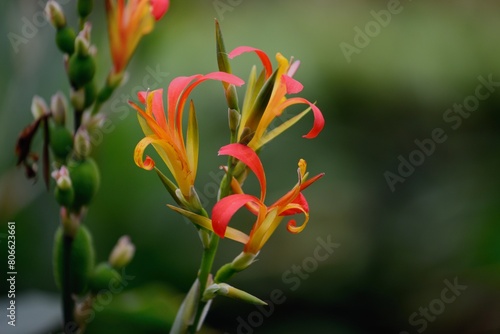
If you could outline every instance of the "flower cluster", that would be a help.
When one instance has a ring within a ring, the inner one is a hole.
[[[280,53],[276,54],[277,66],[274,70],[271,60],[264,51],[249,46],[242,46],[226,53],[220,29],[217,23],[217,53],[219,72],[175,78],[168,87],[166,111],[163,102],[163,89],[138,93],[139,103],[129,101],[130,105],[137,111],[140,125],[145,136],[135,147],[134,159],[137,166],[146,170],[155,169],[178,206],[167,204],[170,208],[191,220],[199,229],[205,253],[195,287],[200,290],[201,300],[190,300],[189,305],[199,305],[189,310],[182,308],[174,326],[181,333],[191,325],[182,323],[182,319],[193,317],[200,323],[203,306],[216,295],[228,295],[252,302],[258,299],[241,290],[231,287],[225,283],[231,276],[249,266],[286,216],[302,214],[304,219],[301,225],[290,219],[286,224],[287,230],[294,234],[301,232],[309,222],[309,206],[302,192],[325,174],[319,174],[308,179],[306,160],[300,159],[297,168],[298,180],[293,188],[272,204],[266,204],[267,183],[263,165],[258,155],[261,148],[296,123],[312,110],[314,119],[312,129],[302,137],[314,138],[322,131],[325,122],[321,111],[315,104],[302,97],[289,97],[302,91],[303,85],[293,77],[301,62],[287,59]],[[199,138],[194,102],[190,101],[187,129],[184,134],[182,119],[189,93],[199,84],[209,79],[222,82],[228,107],[230,143],[220,148],[219,155],[228,156],[228,165],[220,167],[226,172],[219,191],[219,199],[211,211],[211,217],[202,206],[196,192],[195,182],[198,162]],[[246,91],[241,109],[239,105],[236,87],[245,83],[232,73],[229,60],[248,52],[256,53],[262,65],[261,73],[257,75],[257,66],[253,67],[246,85]],[[211,266],[218,239],[226,237],[243,244],[243,250],[233,261],[220,268],[212,280],[210,274]],[[229,226],[233,216],[244,207],[256,217],[248,233]],[[260,197],[245,193],[242,187],[245,179],[250,171],[254,173],[260,185]],[[145,149],[151,145],[169,169],[171,178],[164,175],[156,166],[154,159],[148,155],[144,159]],[[289,119],[277,124],[286,109],[295,104],[306,104],[306,109]],[[190,292],[184,303],[195,295]]]

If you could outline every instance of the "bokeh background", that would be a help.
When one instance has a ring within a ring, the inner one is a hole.
[[[266,300],[278,289],[282,292],[279,305],[262,310],[234,300],[217,298],[208,317],[206,333],[500,333],[500,169],[500,92],[498,87],[454,130],[443,118],[448,109],[473,97],[482,77],[500,81],[500,4],[494,0],[401,1],[402,10],[348,61],[339,46],[344,42],[354,45],[355,30],[374,20],[371,11],[387,10],[388,1],[315,0],[311,1],[173,1],[167,15],[142,42],[129,68],[129,80],[104,108],[115,126],[94,149],[93,155],[101,167],[102,184],[85,221],[93,235],[98,259],[104,261],[118,238],[127,233],[137,247],[136,257],[126,271],[130,278],[124,291],[101,303],[89,325],[88,333],[167,333],[178,306],[196,275],[202,250],[194,228],[164,206],[172,201],[154,174],[135,167],[131,153],[142,135],[135,116],[124,101],[134,96],[151,70],[161,71],[157,85],[165,88],[175,76],[215,71],[214,17],[220,20],[228,50],[243,44],[258,47],[272,55],[279,52],[303,61],[296,77],[305,85],[301,96],[318,103],[326,119],[326,128],[316,140],[301,139],[312,124],[312,115],[267,146],[261,154],[269,182],[269,201],[278,198],[296,182],[296,160],[306,158],[311,174],[326,172],[326,177],[305,192],[311,207],[311,223],[300,235],[292,235],[280,227],[261,253],[258,262],[230,282]],[[16,221],[18,326],[12,329],[1,316],[1,333],[52,333],[59,322],[59,296],[53,281],[51,259],[53,235],[59,223],[57,206],[42,184],[26,180],[21,169],[15,167],[14,144],[19,132],[32,120],[30,107],[33,94],[47,99],[58,90],[69,93],[60,55],[53,47],[54,29],[43,23],[20,44],[13,46],[8,33],[23,36],[23,26],[41,11],[40,1],[2,1],[0,90],[0,262],[6,262],[6,222]],[[206,203],[214,204],[214,185],[221,175],[218,166],[226,161],[215,154],[227,141],[225,101],[219,83],[206,83],[192,94],[197,106],[202,142],[197,184]],[[430,138],[436,128],[442,128],[447,138],[403,181],[390,188],[384,173],[398,173],[399,155],[406,159],[418,148],[414,141]],[[99,49],[98,82],[102,82],[110,64],[103,4],[97,0],[93,21],[93,42]],[[239,244],[223,241],[216,262],[217,267],[231,260],[240,250]],[[245,79],[257,58],[250,55],[233,60],[234,72]],[[325,260],[312,260],[320,238],[340,245]],[[6,269],[0,273],[0,309],[6,311]],[[63,7],[74,23],[74,1],[65,1]],[[303,265],[311,271],[305,275],[289,271]],[[258,191],[255,179],[248,179],[249,191]],[[445,290],[449,284],[461,285],[455,293]],[[241,215],[241,226],[250,224],[250,216]],[[291,108],[288,115],[302,110]]]

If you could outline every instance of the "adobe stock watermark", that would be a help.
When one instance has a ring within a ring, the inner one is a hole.
[[[317,237],[317,244],[311,256],[304,258],[300,264],[295,264],[281,274],[282,281],[290,291],[296,291],[302,284],[306,280],[319,268],[319,264],[325,261],[340,247],[340,243],[334,243],[331,238],[331,234],[325,238]],[[261,327],[265,320],[274,314],[277,306],[285,303],[287,299],[285,291],[277,288],[270,292],[269,298],[263,300],[268,304],[264,306],[258,305],[255,306],[256,310],[249,313],[246,317],[238,316],[237,319],[238,325],[236,329],[236,334],[253,334],[256,328]],[[227,332],[223,334],[231,334]]]
[[[387,27],[391,23],[393,16],[402,12],[404,8],[400,0],[389,0],[387,3],[386,8],[378,11],[373,10],[369,12],[373,19],[365,24],[363,29],[358,26],[354,27],[355,36],[354,36],[352,45],[346,42],[341,42],[339,46],[348,63],[351,63],[353,54],[360,54],[362,50],[369,46],[373,38],[376,38],[382,31],[382,29]]]
[[[127,118],[133,109],[128,103],[129,100],[136,98],[139,91],[153,90],[159,88],[160,84],[164,82],[166,78],[170,77],[170,72],[163,72],[158,64],[154,67],[148,66],[144,69],[147,73],[143,78],[141,84],[132,87],[129,94],[121,93],[120,95],[113,98],[108,103],[110,111],[110,117],[105,118],[101,126],[90,133],[90,141],[93,147],[100,145],[104,139],[104,135],[113,132],[116,128],[116,120],[121,121]]]
[[[227,12],[231,12],[244,1],[242,0],[215,0],[212,2],[215,12],[216,10],[218,20],[223,22],[224,18],[224,14]]]
[[[444,143],[448,138],[446,130],[441,127],[436,127],[430,132],[430,136],[421,140],[417,138],[414,141],[416,148],[404,156],[399,154],[398,158],[399,164],[397,168],[394,172],[387,170],[383,175],[391,192],[395,192],[397,183],[404,183],[415,171],[417,167],[422,166],[428,157],[435,153],[438,145]],[[460,128],[464,119],[468,119],[474,111],[478,110],[481,101],[488,99],[500,86],[500,81],[494,81],[492,73],[486,78],[480,75],[477,79],[479,83],[472,94],[466,97],[461,104],[456,103],[450,108],[444,111],[442,118],[445,124],[452,130],[456,130]]]
[[[47,25],[48,21],[45,15],[45,11],[46,1],[39,0],[36,3],[40,8],[32,15],[31,19],[24,16],[20,19],[21,23],[20,34],[12,32],[7,33],[7,37],[16,55],[19,51],[20,44],[26,44],[34,38],[38,33],[40,29]],[[72,0],[58,0],[59,5],[64,5],[68,4]]]
[[[105,307],[111,303],[115,295],[121,293],[123,290],[136,276],[128,275],[125,271],[124,267],[121,272],[121,277],[113,277],[109,282],[107,289],[102,289],[93,297],[93,301],[91,306],[81,311],[79,315],[80,320],[80,324],[87,325],[94,320],[97,312],[101,312]],[[67,322],[64,327],[64,333],[79,333],[77,322]]]
[[[433,299],[424,307],[420,306],[418,311],[411,313],[408,319],[409,324],[414,327],[418,333],[423,333],[428,328],[429,322],[433,322],[446,310],[446,306],[456,301],[459,296],[468,288],[466,285],[459,284],[457,276],[455,277],[452,284],[448,279],[443,280],[445,286],[441,291],[439,298]],[[408,331],[402,331],[398,334],[410,334]]]

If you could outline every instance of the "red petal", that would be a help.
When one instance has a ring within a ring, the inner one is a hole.
[[[224,237],[226,229],[233,215],[242,207],[249,202],[261,203],[255,196],[244,194],[234,194],[221,199],[221,200],[216,203],[212,211],[212,225],[214,232],[222,238]]]
[[[182,93],[193,79],[202,76],[200,75],[194,75],[187,77],[183,76],[174,78],[169,85],[168,90],[167,102],[168,118],[169,125],[172,129],[175,124],[176,110],[177,104],[180,97]]]
[[[303,208],[305,212],[309,212],[309,208],[308,203],[305,197],[302,193],[298,193],[300,194],[289,204],[298,204],[303,207]],[[298,209],[288,209],[281,213],[280,216],[285,216],[297,214],[304,212]]]
[[[298,93],[303,90],[303,85],[298,81],[287,75],[283,75],[282,78],[282,79],[286,86],[286,90],[287,94],[294,94]]]
[[[265,69],[266,73],[266,78],[270,77],[272,73],[272,66],[271,62],[269,58],[265,52],[259,49],[247,46],[240,46],[231,51],[228,56],[231,59],[244,53],[250,52],[254,52],[257,54],[261,61]]]
[[[278,109],[283,110],[288,107],[292,105],[301,103],[304,104],[308,104],[311,108],[313,112],[314,117],[314,121],[312,129],[307,134],[302,137],[310,139],[317,137],[316,136],[320,133],[324,127],[325,121],[321,111],[317,106],[305,99],[296,97],[297,98],[291,98],[285,101]]]
[[[263,167],[261,162],[258,156],[252,149],[245,145],[238,143],[234,143],[222,147],[219,151],[219,155],[228,155],[236,158],[241,161],[245,164],[253,171],[257,178],[259,182],[261,189],[261,193],[260,198],[262,202],[265,198],[266,188],[266,179]]]
[[[150,2],[152,9],[152,14],[156,21],[157,21],[166,13],[168,9],[170,4],[170,0],[150,0]]]
[[[152,105],[154,117],[160,127],[164,128],[166,131],[166,120],[163,103],[163,89],[159,89],[152,92],[150,93],[154,94],[153,99],[153,105]]]

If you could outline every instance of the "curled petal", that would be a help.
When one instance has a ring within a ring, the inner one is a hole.
[[[295,104],[308,104],[311,108],[313,112],[314,117],[314,121],[312,129],[307,134],[302,137],[306,138],[311,139],[316,137],[322,130],[324,126],[325,122],[323,115],[319,108],[314,104],[303,98],[290,98],[280,105],[279,110],[283,110],[288,107]]]
[[[222,238],[225,236],[227,227],[233,215],[242,207],[249,202],[259,203],[257,204],[263,205],[255,196],[244,194],[235,194],[223,198],[216,203],[212,211],[212,223],[213,231]]]
[[[250,52],[254,52],[257,54],[261,61],[265,69],[266,73],[266,78],[270,77],[273,71],[272,70],[272,66],[271,62],[269,58],[265,52],[259,49],[247,46],[240,46],[231,51],[228,56],[231,59],[244,53]]]
[[[266,188],[266,180],[264,170],[261,162],[257,154],[249,147],[245,145],[237,143],[233,143],[222,147],[219,151],[219,155],[228,155],[236,158],[241,161],[249,167],[255,174],[259,182],[261,189],[261,193],[260,198],[262,202],[265,198]]]
[[[305,211],[301,205],[295,204],[290,204],[284,209],[289,210],[296,210],[300,212],[304,213],[305,218],[303,223],[301,224],[303,225],[297,226],[297,225],[295,220],[290,220],[287,224],[287,230],[292,233],[295,234],[300,233],[306,226],[309,220],[309,213]]]
[[[136,145],[134,152],[134,160],[137,166],[146,170],[152,170],[154,167],[154,161],[148,155],[145,160],[142,159],[144,154],[145,149],[151,144],[155,144],[161,141],[151,136],[149,136],[144,138]]]

